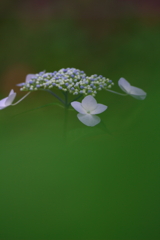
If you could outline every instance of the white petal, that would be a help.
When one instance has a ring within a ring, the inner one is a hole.
[[[147,93],[142,90],[142,89],[132,86],[131,87],[129,94],[133,97],[140,100],[144,100],[146,97]]]
[[[77,111],[82,114],[86,114],[86,112],[84,108],[83,108],[81,103],[76,101],[72,102],[71,103],[72,107]]]
[[[88,126],[94,126],[98,124],[101,120],[98,116],[89,114],[84,114],[78,113],[80,114],[77,114],[78,119],[84,124]]]
[[[131,87],[130,83],[125,79],[124,78],[120,78],[118,82],[119,87],[125,92],[128,93],[130,91]]]
[[[82,106],[86,111],[90,111],[94,110],[97,106],[97,102],[95,98],[93,96],[89,95],[85,97],[82,101]]]
[[[6,107],[6,103],[5,105],[7,99],[9,98],[7,97],[1,100],[0,101],[0,110]]]
[[[31,79],[31,78],[35,76],[35,74],[28,74],[26,77],[25,82],[28,83]]]
[[[9,94],[9,96],[15,93],[13,89],[12,89]]]
[[[6,107],[7,106],[11,105],[14,100],[16,96],[16,92],[15,94],[14,90],[11,90],[11,91],[8,97],[5,102]]]
[[[91,114],[98,114],[104,112],[108,107],[102,104],[97,104],[97,106],[92,112],[91,110]]]

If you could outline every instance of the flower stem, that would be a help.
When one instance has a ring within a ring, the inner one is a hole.
[[[64,111],[64,127],[63,132],[64,140],[65,144],[67,140],[67,130],[68,116],[68,108],[69,107],[65,106]]]
[[[80,94],[80,95],[73,99],[70,103],[77,100],[83,96],[83,94]]]
[[[63,92],[65,99],[64,104],[65,102],[65,106],[67,109],[68,105],[68,92]]]
[[[37,110],[41,108],[46,107],[52,105],[56,105],[62,108],[64,108],[64,106],[59,104],[60,103],[54,103],[56,102],[52,103],[49,103],[35,108],[25,111],[15,115],[16,116],[12,116],[15,117],[19,115],[27,113],[32,111]]]
[[[10,105],[12,106],[16,105],[20,102],[30,94],[30,92],[29,92],[24,96],[20,99],[20,100],[13,104]]]
[[[68,116],[68,106],[69,108],[70,104],[68,104],[68,92],[63,92],[65,98],[64,111],[64,125],[63,132],[64,142],[66,145],[67,137],[67,130]]]
[[[127,96],[129,94],[124,94],[120,93],[107,89],[104,90],[120,95],[123,96]]]
[[[50,93],[55,97],[62,103],[65,105],[65,102],[56,94],[50,90],[49,89],[46,89],[42,91],[46,91]]]

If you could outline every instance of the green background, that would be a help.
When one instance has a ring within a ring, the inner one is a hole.
[[[160,118],[159,110],[160,52],[159,44],[160,34],[160,23],[159,19],[123,15],[118,18],[113,18],[112,27],[107,28],[109,19],[97,20],[97,26],[94,22],[86,24],[70,16],[66,16],[59,19],[49,19],[38,22],[34,19],[26,19],[10,12],[5,18],[2,14],[1,20],[0,61],[1,99],[7,96],[12,87],[17,93],[17,99],[24,95],[15,87],[16,83],[23,82],[27,73],[35,73],[43,70],[52,71],[67,67],[74,67],[85,71],[87,75],[95,74],[101,74],[112,79],[115,84],[113,90],[120,92],[117,82],[120,77],[124,77],[133,85],[142,89],[147,92],[147,98],[143,101],[139,101],[129,96],[123,97],[104,91],[98,93],[96,97],[97,101],[108,106],[107,110],[99,115],[102,121],[99,125],[92,127],[85,126],[76,117],[76,111],[69,110],[66,137],[64,141],[64,109],[56,105],[52,105],[42,108],[37,107],[52,102],[57,102],[50,93],[40,92],[31,93],[23,102],[14,107],[9,107],[0,112],[0,240],[29,240],[43,239],[66,240],[70,239],[93,240],[160,240],[160,206],[159,176],[160,166],[159,142]],[[62,92],[55,91],[62,97]],[[33,111],[28,111],[34,108],[39,108]]]

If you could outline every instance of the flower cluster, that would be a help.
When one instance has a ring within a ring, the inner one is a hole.
[[[110,89],[114,83],[110,80],[100,75],[95,74],[88,77],[85,72],[78,69],[72,68],[64,68],[57,71],[47,73],[44,71],[37,74],[28,74],[24,83],[16,84],[21,87],[20,91],[28,91],[28,93],[15,103],[12,103],[16,96],[16,94],[13,89],[9,94],[9,96],[1,100],[0,101],[0,110],[1,110],[11,105],[14,106],[20,102],[33,91],[40,90],[46,90],[63,103],[67,109],[70,105],[78,112],[77,116],[80,121],[84,124],[88,126],[95,126],[102,120],[95,114],[99,114],[105,111],[108,107],[105,105],[97,103],[96,99],[94,97],[98,91],[104,89],[110,92],[120,95],[125,96],[129,95],[139,100],[145,100],[147,93],[141,89],[133,86],[124,78],[120,78],[118,82],[119,87],[126,93],[124,94],[110,90]],[[55,87],[65,92],[65,100],[62,99],[51,90]],[[76,95],[75,99],[68,103],[67,93],[69,93]],[[81,103],[76,101],[79,98],[85,95]]]
[[[25,83],[21,83],[17,85],[21,87],[20,91],[34,91],[38,90],[51,89],[55,87],[65,92],[69,91],[68,92],[74,95],[82,94],[95,96],[99,90],[111,88],[114,83],[111,80],[100,75],[95,74],[88,77],[85,73],[85,72],[78,69],[72,68],[63,68],[58,71],[50,72],[51,73],[41,72],[37,74],[31,74],[27,75]]]

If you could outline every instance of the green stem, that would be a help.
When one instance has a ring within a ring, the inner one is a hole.
[[[64,142],[66,145],[67,137],[67,130],[68,116],[68,109],[70,105],[69,103],[68,105],[68,92],[63,92],[65,100],[64,116],[64,126],[63,130]]]
[[[65,102],[64,115],[64,130],[63,128],[64,139],[65,145],[67,141],[67,130],[68,116],[68,111],[71,104],[71,102],[72,102],[78,99],[84,95],[82,94],[80,95],[75,98],[70,102],[68,102],[68,92],[63,92],[65,98]],[[71,108],[70,110],[72,110]]]
[[[83,96],[83,94],[81,94],[79,95],[70,102],[72,102],[77,100]]]
[[[68,116],[68,109],[67,105],[64,109],[64,127],[63,132],[64,140],[65,144],[67,140],[67,130]]]
[[[103,121],[101,119],[101,121],[97,126],[100,130],[101,128],[101,130],[109,135],[112,135],[112,133],[107,127]]]
[[[31,109],[27,111],[20,113],[12,117],[15,117],[19,115],[33,111],[47,106],[52,105],[56,105],[61,107],[64,108],[64,106],[63,106],[58,103],[50,103],[43,105],[39,107],[37,107],[33,109]]]
[[[46,91],[50,93],[55,97],[62,103],[65,105],[65,102],[56,94],[50,90],[49,89],[46,89],[42,91]]]
[[[63,92],[65,99],[65,106],[67,109],[69,105],[68,104],[68,92]]]

